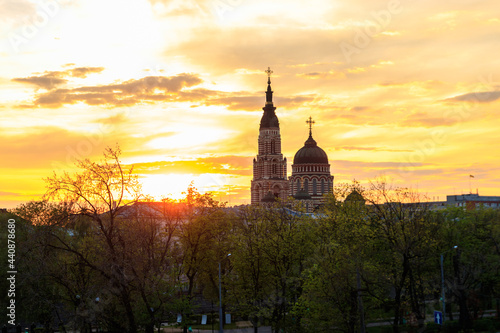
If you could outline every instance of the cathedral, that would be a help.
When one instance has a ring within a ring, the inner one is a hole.
[[[290,178],[287,177],[287,160],[281,152],[281,140],[279,122],[275,112],[276,108],[273,103],[273,92],[271,88],[271,76],[272,72],[269,67],[266,72],[268,76],[265,106],[263,108],[264,112],[260,122],[258,142],[258,154],[253,161],[253,179],[251,183],[251,203],[255,205],[268,202],[273,202],[277,199],[285,199],[290,196],[304,201],[310,211],[323,203],[324,195],[333,191],[333,177],[330,173],[330,166],[326,152],[318,146],[312,135],[312,126],[314,122],[310,116],[307,122],[309,129],[309,136],[305,142],[303,147],[298,150],[294,157],[292,167],[292,174]]]

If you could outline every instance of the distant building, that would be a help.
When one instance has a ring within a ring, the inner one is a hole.
[[[312,126],[314,122],[311,117],[307,122],[309,126],[309,137],[305,142],[304,146],[298,150],[294,157],[291,177],[287,179],[287,160],[281,152],[281,140],[279,122],[275,112],[276,108],[273,104],[270,76],[272,72],[269,68],[266,72],[268,76],[265,106],[263,108],[264,112],[260,123],[258,143],[258,154],[253,161],[253,179],[251,183],[251,203],[255,205],[271,203],[279,199],[285,199],[290,196],[303,201],[309,212],[324,202],[324,195],[333,191],[333,177],[330,173],[330,166],[326,152],[318,146],[312,135]]]
[[[482,196],[478,194],[474,194],[470,194],[454,195],[447,195],[446,205],[449,206],[464,207],[467,209],[473,209],[477,208],[481,206],[491,208],[500,208],[500,196]]]
[[[421,202],[418,204],[428,206],[432,210],[441,210],[445,209],[449,207],[461,207],[466,209],[471,210],[482,207],[487,208],[491,208],[500,209],[500,196],[482,196],[477,193],[476,194],[470,193],[471,194],[451,195],[446,196],[446,201],[435,201]]]

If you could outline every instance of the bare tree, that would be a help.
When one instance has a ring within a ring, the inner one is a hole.
[[[140,186],[137,176],[132,173],[132,168],[124,168],[120,162],[119,157],[121,152],[119,148],[107,148],[104,153],[104,159],[99,163],[88,160],[77,161],[77,166],[83,171],[72,176],[66,172],[61,176],[55,174],[51,177],[46,179],[47,187],[46,198],[66,203],[71,214],[67,222],[86,220],[90,221],[91,225],[89,232],[96,244],[103,244],[100,248],[100,257],[98,261],[91,260],[78,248],[71,242],[55,233],[53,235],[58,241],[50,245],[54,248],[66,251],[77,257],[88,267],[100,273],[109,283],[110,289],[119,299],[124,309],[125,315],[127,321],[125,331],[132,333],[137,331],[137,327],[132,304],[131,293],[131,276],[126,272],[127,260],[127,247],[123,235],[124,229],[119,217],[122,210],[138,201],[140,197]]]

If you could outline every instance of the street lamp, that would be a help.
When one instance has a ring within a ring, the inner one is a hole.
[[[225,258],[220,261],[219,262],[219,333],[223,333],[223,323],[222,302],[222,297],[221,278],[221,261],[227,258],[232,254],[230,253],[228,254],[227,254]]]
[[[442,322],[444,323],[446,315],[446,310],[445,295],[445,291],[444,272],[444,254],[445,254],[450,251],[451,251],[451,249],[447,251],[444,251],[446,252],[440,254],[441,275],[442,285],[442,301],[443,315]],[[453,249],[457,249],[459,247],[455,245],[453,248]]]

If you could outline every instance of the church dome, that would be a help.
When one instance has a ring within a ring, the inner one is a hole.
[[[328,164],[328,157],[326,153],[322,148],[318,147],[316,141],[313,139],[311,133],[304,146],[298,150],[294,157],[293,164],[305,164],[309,163],[322,164]]]

